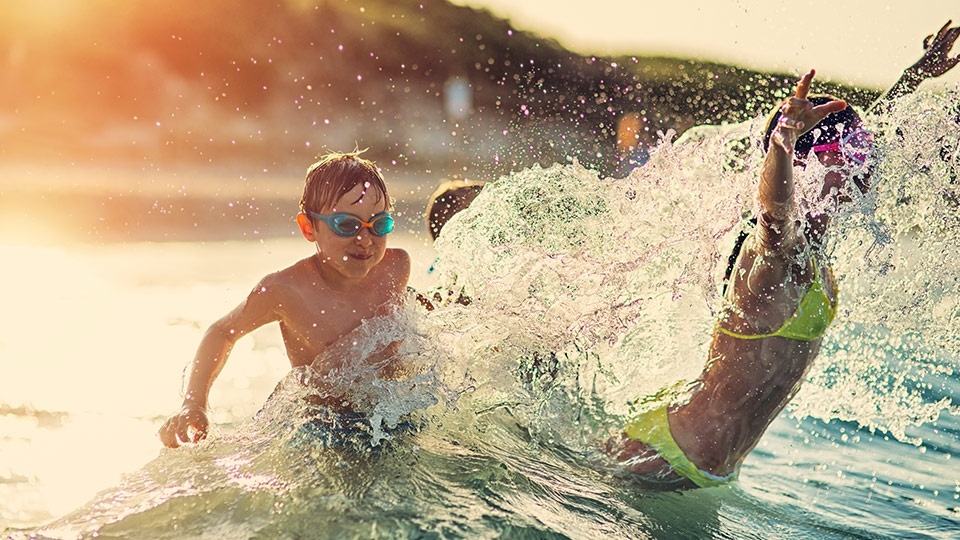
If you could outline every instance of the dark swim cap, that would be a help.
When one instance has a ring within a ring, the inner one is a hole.
[[[468,207],[484,186],[484,182],[465,180],[450,180],[441,184],[430,197],[426,211],[427,228],[433,240],[436,240],[446,222],[456,214]]]
[[[798,139],[795,148],[796,157],[802,158],[806,156],[814,146],[839,142],[844,133],[849,133],[858,128],[862,125],[862,120],[853,107],[849,105],[843,110],[832,113],[819,122],[816,126]],[[779,106],[769,118],[765,127],[763,142],[764,153],[768,150],[771,134],[781,115]],[[839,99],[834,96],[826,94],[815,94],[807,97],[816,106],[824,104]]]

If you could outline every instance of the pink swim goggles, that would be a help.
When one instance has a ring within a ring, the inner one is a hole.
[[[872,132],[862,129],[858,129],[840,138],[841,140],[826,144],[813,146],[810,150],[814,152],[835,151],[840,152],[848,162],[853,162],[861,166],[868,160],[872,152],[874,138]]]

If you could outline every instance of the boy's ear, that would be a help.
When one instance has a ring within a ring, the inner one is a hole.
[[[304,213],[300,213],[295,216],[303,237],[310,242],[316,242],[313,225],[309,217]]]

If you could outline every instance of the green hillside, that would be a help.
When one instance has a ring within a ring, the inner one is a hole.
[[[488,13],[435,0],[226,1],[142,0],[136,2],[49,0],[13,0],[0,18],[0,45],[9,53],[0,60],[0,153],[6,161],[50,159],[72,162],[120,161],[138,163],[284,167],[287,162],[298,170],[324,148],[368,147],[376,159],[455,170],[478,168],[491,175],[537,162],[550,163],[572,157],[604,170],[615,162],[615,125],[624,112],[637,112],[646,117],[649,133],[672,128],[679,132],[694,124],[738,121],[768,110],[795,76],[760,73],[729,66],[679,59],[638,57],[618,58],[583,57],[566,50],[554,41],[517,30]],[[472,87],[472,114],[458,120],[443,110],[444,85],[458,76]],[[875,92],[824,86],[817,90],[839,92],[854,103],[868,103]]]

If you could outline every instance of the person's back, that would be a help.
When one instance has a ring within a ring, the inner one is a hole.
[[[807,235],[820,239],[829,220],[822,216],[812,216],[803,225],[797,213],[793,178],[794,148],[798,138],[825,117],[847,108],[844,102],[828,98],[815,105],[806,98],[813,75],[810,71],[798,85],[796,97],[789,99],[772,121],[772,137],[758,188],[759,215],[755,232],[744,244],[734,263],[726,293],[725,308],[718,318],[705,369],[689,390],[689,399],[680,403],[662,402],[634,417],[624,428],[622,438],[608,442],[608,452],[633,472],[671,487],[702,487],[722,484],[735,477],[743,460],[798,389],[809,366],[819,351],[822,334],[835,315],[837,291],[831,272],[820,258],[819,249],[807,239]],[[837,197],[836,191],[823,191],[823,197]]]
[[[822,268],[816,256],[783,260],[782,252],[761,247],[745,247],[727,295],[733,305],[721,315],[710,348],[708,365],[689,401],[673,412],[670,419],[675,438],[690,460],[718,477],[734,474],[770,424],[793,397],[820,348],[823,331],[832,319],[836,305],[837,291],[829,268]],[[807,299],[818,295],[826,299],[828,310],[803,311],[800,307]],[[801,321],[801,327],[811,319],[820,331],[805,335],[801,332],[783,333]],[[798,253],[807,250],[797,246]]]

